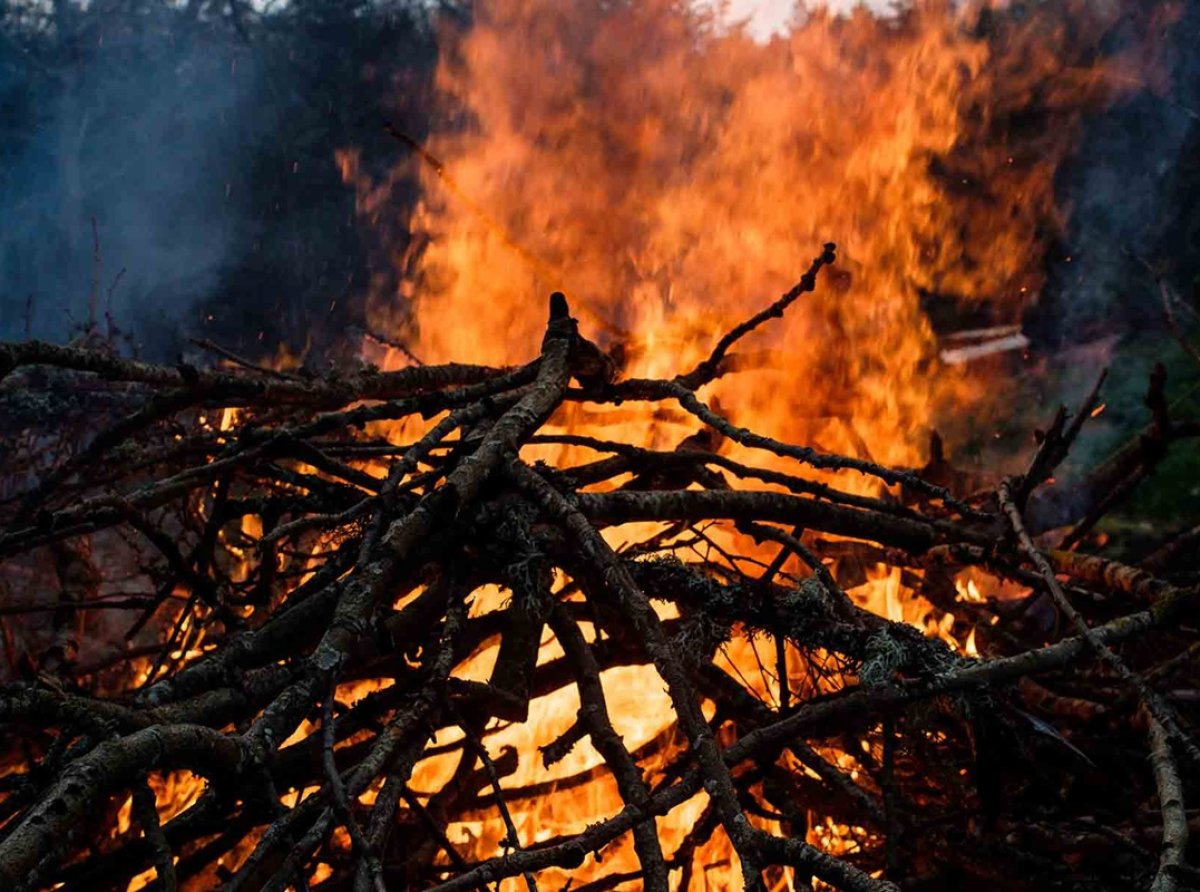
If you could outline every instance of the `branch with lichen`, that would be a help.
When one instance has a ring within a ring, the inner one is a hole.
[[[515,370],[452,365],[307,378],[232,358],[215,369],[154,365],[100,351],[33,343],[0,345],[0,403],[37,388],[89,387],[114,396],[81,442],[0,499],[0,561],[39,598],[2,613],[11,673],[0,691],[6,773],[0,779],[0,884],[12,889],[119,887],[149,870],[158,889],[295,887],[482,889],[504,880],[604,888],[628,881],[659,891],[735,856],[747,889],[793,879],[866,892],[994,874],[998,858],[1020,863],[1048,886],[1067,878],[1095,889],[1173,882],[1187,867],[1186,781],[1175,760],[1193,751],[1194,701],[1172,693],[1189,684],[1198,642],[1186,618],[1200,597],[1194,582],[1087,553],[1039,548],[1023,514],[1077,438],[1098,390],[1069,424],[1061,414],[1023,477],[1000,484],[991,508],[908,470],[783,442],[739,427],[695,394],[728,367],[729,349],[812,292],[835,253],[829,245],[791,291],[717,340],[706,361],[670,380],[621,380],[555,293],[539,355]],[[563,428],[582,400],[638,413],[675,403],[701,428],[671,452]],[[666,692],[659,730],[632,740],[611,681],[630,668]],[[1151,766],[1101,802],[1081,779],[1093,765],[1145,764],[1144,735],[1097,733],[1095,722],[1144,731],[1142,704],[1149,710]],[[887,574],[926,615],[912,623],[870,612],[860,601],[865,566]],[[1161,855],[1133,842],[1097,853],[1073,827],[1103,812],[1109,836],[1133,839],[1148,809],[1163,816]],[[956,601],[955,574],[970,572],[1028,587],[1020,599]],[[540,729],[544,697],[576,697],[562,730]],[[584,745],[589,759],[575,774],[530,779],[528,762],[557,771]],[[23,443],[51,442],[58,416],[34,412]],[[700,792],[708,804],[688,833],[663,832]],[[581,464],[533,461],[555,447],[595,456]],[[1039,621],[1046,599],[1075,626],[1073,635]],[[539,833],[537,814],[578,812],[576,821]],[[162,790],[194,774],[191,798],[164,803]],[[969,617],[982,657],[969,659],[959,646]],[[512,752],[506,731],[527,726],[530,752]],[[870,477],[873,494],[849,491],[848,474]],[[601,790],[612,794],[593,815],[579,810]],[[1065,702],[1105,703],[1105,709],[1054,709]],[[461,827],[486,827],[485,838],[458,838]],[[979,816],[974,834],[961,834],[963,815]],[[722,452],[725,441],[746,447],[736,460]],[[419,769],[438,762],[437,787]]]

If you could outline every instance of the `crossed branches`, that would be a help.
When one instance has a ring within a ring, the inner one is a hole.
[[[1038,548],[1024,514],[1079,430],[1061,415],[1027,475],[970,500],[903,470],[777,441],[737,427],[698,394],[725,369],[738,341],[811,290],[835,253],[829,244],[794,289],[719,340],[710,358],[674,380],[620,380],[555,293],[539,357],[515,370],[451,365],[313,379],[240,365],[214,370],[153,365],[94,350],[35,343],[0,344],[0,397],[36,394],[47,410],[22,443],[54,443],[64,452],[50,468],[10,452],[0,557],[32,594],[8,615],[7,651],[25,647],[0,695],[0,721],[7,727],[0,808],[0,887],[119,888],[147,869],[154,887],[480,889],[588,878],[575,888],[684,888],[715,852],[729,851],[748,890],[774,887],[785,871],[841,889],[881,892],[908,880],[992,876],[1005,859],[1049,883],[1085,880],[1098,890],[1153,878],[1158,890],[1188,881],[1186,786],[1197,770],[1190,707],[1164,693],[1194,662],[1196,586],[1092,556]],[[488,740],[510,724],[538,720],[540,698],[568,687],[578,694],[576,721],[537,756],[550,767],[587,738],[598,761],[579,785],[612,779],[614,809],[581,816],[574,829],[546,839],[532,835],[526,817],[576,784],[511,785],[516,754],[494,751]],[[970,612],[986,659],[968,659],[941,641],[862,609],[841,581],[853,559],[898,569],[935,618]],[[676,402],[706,434],[671,452],[564,431],[558,421],[568,403]],[[671,703],[659,734],[631,751],[611,707],[606,670],[650,666]],[[1099,714],[1113,727],[1142,728],[1150,744],[1106,743],[1093,757],[1135,775],[1101,805],[1078,788]],[[85,382],[112,395],[110,417],[71,445],[55,433],[54,395]],[[1024,599],[958,605],[946,587],[966,567],[1029,586]],[[182,808],[155,800],[153,782],[186,769],[205,781]],[[670,850],[655,824],[699,794],[708,805]],[[529,462],[525,452],[555,445],[590,451],[595,459],[568,467]],[[455,842],[449,829],[478,817],[499,826],[494,845]],[[787,461],[761,468],[720,454],[722,437]],[[812,814],[858,830],[853,844],[820,845]],[[416,769],[434,757],[454,764],[442,789],[421,789]],[[120,648],[91,641],[98,613],[125,623]],[[1162,814],[1162,855],[1138,836],[1145,807]],[[730,642],[748,643],[759,667],[726,672]],[[1050,609],[1065,615],[1076,633],[1062,638],[1029,618]],[[877,496],[853,495],[840,485],[847,473],[876,478]],[[466,678],[460,669],[491,648],[496,655],[486,680]],[[604,535],[631,521],[654,526],[642,539]],[[601,855],[626,843],[632,854],[607,870]],[[126,567],[129,591],[114,595],[113,565]],[[113,806],[131,798],[130,825],[119,828]],[[492,586],[505,597],[481,609],[478,594]],[[1097,855],[1095,837],[1107,834],[1123,842]],[[966,814],[977,816],[973,836],[960,832]]]

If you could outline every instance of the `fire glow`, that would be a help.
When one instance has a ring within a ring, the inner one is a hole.
[[[841,255],[832,279],[750,342],[727,373],[703,393],[737,424],[778,438],[899,466],[921,466],[929,430],[968,405],[982,414],[1004,381],[961,366],[993,352],[1028,347],[1019,320],[1040,289],[1046,240],[1065,220],[1054,198],[1053,176],[1074,145],[1083,114],[1109,100],[1138,58],[1094,62],[1091,49],[1111,20],[1086,3],[1048,4],[1023,20],[995,21],[979,5],[921,1],[892,17],[814,10],[764,44],[674,0],[613,5],[542,0],[490,0],[477,6],[475,24],[446,52],[437,83],[457,125],[434,131],[416,164],[426,187],[413,223],[414,245],[397,257],[401,289],[373,295],[371,321],[432,363],[467,357],[498,365],[520,362],[543,326],[541,294],[562,288],[585,326],[630,377],[668,377],[703,360],[716,337],[791,285],[813,245],[836,237]],[[506,783],[519,790],[586,776],[604,761],[586,741],[551,770],[536,755],[570,725],[579,704],[571,688],[534,702],[529,721],[490,736],[493,755],[512,745],[522,758]],[[850,593],[857,603],[977,656],[974,627],[955,630],[954,613],[935,614],[900,578],[900,570],[881,567]],[[623,806],[610,777],[602,776],[549,803],[532,799],[512,807],[517,829],[526,843],[580,830]],[[674,722],[658,674],[646,666],[604,673],[615,722],[632,751]],[[555,420],[564,433],[603,434],[658,449],[672,449],[694,430],[693,418],[664,412],[648,427],[582,407],[561,409]],[[942,351],[920,300],[934,292],[992,320],[991,341]],[[767,703],[779,703],[779,681],[765,672],[757,644],[743,636],[724,648],[718,663]],[[733,888],[741,881],[736,855],[719,829],[696,853],[692,888]],[[627,837],[555,884],[636,870],[636,857]],[[494,817],[453,827],[473,857],[485,858],[503,846],[505,826]],[[385,213],[384,192],[360,174],[355,151],[339,158],[367,223]],[[808,840],[837,855],[850,851],[865,832],[813,815]],[[668,858],[703,808],[704,794],[658,824]],[[435,758],[418,768],[419,787],[432,793],[446,781],[454,764]],[[1003,587],[980,576],[957,583],[960,601],[977,602]],[[588,456],[582,448],[525,448],[523,455],[570,464]],[[497,651],[492,644],[455,672],[485,679]],[[878,494],[879,482],[842,473],[838,486]],[[408,356],[371,348],[367,357],[392,368],[408,365]],[[653,530],[625,528],[605,536],[620,549]],[[747,538],[715,530],[716,539],[753,554]],[[542,662],[561,653],[551,637],[543,645]],[[1018,120],[1039,104],[1040,128]],[[496,610],[505,596],[497,592],[476,607]],[[775,888],[793,888],[789,871]]]
[[[933,430],[962,435],[964,413],[982,419],[1005,388],[1004,356],[1029,346],[1020,321],[1042,288],[1047,246],[1070,212],[1055,201],[1055,176],[1074,148],[1084,116],[1152,73],[1138,45],[1123,55],[1097,56],[1096,46],[1121,9],[1082,2],[1043,3],[1024,17],[994,15],[981,6],[923,0],[888,17],[811,10],[766,42],[723,26],[719,17],[678,1],[483,0],[469,29],[447,29],[437,81],[442,121],[395,173],[419,169],[424,194],[386,279],[401,285],[370,294],[370,326],[388,338],[365,343],[364,359],[387,370],[458,361],[508,368],[526,362],[546,330],[546,294],[563,290],[580,325],[623,379],[671,379],[705,361],[718,338],[793,286],[822,243],[838,242],[837,264],[820,269],[820,286],[739,343],[698,397],[738,428],[892,469],[942,468],[930,453]],[[581,712],[580,688],[572,681],[529,697],[527,719],[488,721],[475,750],[462,721],[434,726],[400,789],[406,821],[426,820],[445,836],[429,863],[455,869],[580,833],[628,808],[608,761],[586,733],[557,753]],[[972,567],[947,574],[943,602],[917,595],[925,572],[879,561],[832,556],[809,569],[785,548],[731,522],[681,530],[658,520],[607,527],[603,539],[620,555],[654,540],[677,558],[725,565],[739,579],[771,575],[796,589],[828,570],[853,604],[943,642],[971,665],[987,647],[975,639],[982,606],[1022,599],[1031,589]],[[855,471],[817,471],[699,428],[696,417],[660,398],[652,414],[619,401],[587,400],[561,403],[519,458],[569,470],[597,460],[587,436],[664,452],[711,451],[736,462],[795,475],[907,511],[901,487]],[[833,652],[799,648],[735,624],[712,663],[765,710],[779,710],[865,682]],[[613,727],[651,789],[678,780],[689,746],[662,675],[649,659],[599,674]],[[654,822],[674,889],[742,888],[743,866],[705,787]],[[641,888],[635,838],[628,831],[569,869],[553,866],[535,872],[544,890],[611,882],[606,888]],[[250,584],[282,535],[258,513],[216,531],[232,582]],[[883,721],[857,737],[811,748],[814,755],[875,795],[870,771],[890,762]],[[843,858],[884,849],[881,835],[808,808],[798,833],[821,852]],[[198,773],[152,773],[149,808],[164,824],[208,795]],[[419,441],[447,419],[443,410],[357,425],[382,450]],[[371,181],[354,148],[337,157],[367,227],[386,216],[388,184]],[[483,687],[500,661],[503,636],[495,630],[453,663],[450,681]],[[354,844],[344,825],[335,827],[327,856],[303,863],[309,885],[353,875]],[[368,668],[331,686],[338,713],[387,694],[395,679]],[[335,710],[322,690],[327,716],[308,715],[281,736],[280,759],[316,752]],[[203,626],[181,613],[167,658],[176,668],[201,661],[213,648]],[[348,538],[329,521],[289,570],[302,587]],[[196,871],[192,888],[206,888],[239,870],[264,837],[257,824],[213,866]],[[201,417],[198,427],[223,447],[257,420],[252,412],[227,406]],[[471,591],[464,622],[502,617],[516,594],[497,583]],[[438,794],[483,770],[492,782],[437,826]],[[939,338],[927,308],[935,300],[983,322],[962,337]],[[722,748],[736,739],[715,700],[702,695],[697,709]],[[559,603],[583,607],[582,583],[554,568],[547,588]],[[824,887],[778,863],[765,873],[770,891]],[[135,661],[117,688],[152,687],[163,664],[149,657]],[[567,648],[540,622],[536,666],[566,663]],[[387,600],[396,615],[425,597],[436,583],[414,578]],[[112,840],[138,828],[136,795],[115,802]],[[339,756],[374,741],[384,720],[378,716],[336,743]],[[821,775],[792,750],[771,763],[803,782]],[[364,451],[343,462],[378,484],[390,468]],[[287,467],[299,479],[328,473],[318,449]],[[309,783],[271,794],[293,810],[323,790]],[[789,818],[762,807],[748,819],[755,829],[776,834]],[[596,494],[641,484],[630,472],[579,490]],[[587,645],[602,646],[599,614],[576,621]],[[429,451],[462,448],[476,432],[465,424]],[[382,797],[385,771],[353,799],[368,808]],[[391,659],[427,670],[428,642]],[[676,603],[653,602],[660,621],[680,619]],[[499,881],[500,892],[533,887],[528,876]],[[146,869],[127,886],[139,890],[162,877]],[[268,586],[264,602],[274,609],[287,598]],[[207,506],[228,495],[205,482]],[[757,491],[790,492],[766,477]]]
[[[845,18],[819,12],[765,45],[729,32],[675,1],[651,0],[614,8],[592,3],[491,2],[479,5],[477,24],[447,54],[437,82],[460,127],[434,133],[427,145],[456,186],[416,158],[427,187],[414,222],[414,248],[402,258],[402,293],[379,293],[373,302],[374,328],[407,338],[426,362],[468,356],[495,363],[517,362],[541,326],[540,294],[564,289],[577,313],[605,348],[619,344],[627,376],[673,374],[703,357],[714,335],[790,286],[815,245],[835,239],[841,248],[838,280],[779,321],[743,360],[753,375],[732,375],[710,389],[737,422],[764,433],[897,465],[920,463],[927,430],[952,407],[977,401],[982,384],[937,361],[937,343],[919,300],[923,293],[945,294],[969,311],[985,307],[997,325],[1015,325],[1041,285],[1042,250],[1063,217],[1053,198],[1053,176],[1074,143],[1083,111],[1109,98],[1121,66],[1084,64],[1105,22],[1081,3],[988,29],[982,12],[925,2],[895,18],[878,19],[862,9]],[[386,212],[370,183],[358,180],[361,210],[368,221]],[[666,424],[648,433],[650,443],[673,445],[681,430]],[[1040,103],[1033,132],[1019,118]],[[343,168],[354,177],[354,155],[346,154]]]

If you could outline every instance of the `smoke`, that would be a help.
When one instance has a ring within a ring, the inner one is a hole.
[[[19,42],[9,30],[0,42],[0,127],[15,135],[0,165],[0,337],[63,340],[94,316],[104,331],[107,316],[139,341],[158,329],[186,326],[200,299],[213,288],[246,230],[240,200],[248,175],[245,148],[268,122],[254,118],[262,83],[251,50],[230,29],[218,28],[164,4],[102,8],[103,4],[78,7],[57,3],[41,30],[22,29]],[[0,8],[0,24],[13,23],[17,7]]]
[[[1164,23],[1162,39],[1156,42],[1154,64],[1129,73],[1137,88],[1103,114],[1087,121],[1079,150],[1060,178],[1059,188],[1070,217],[1063,243],[1053,259],[1044,301],[1030,319],[1031,334],[1050,345],[1082,342],[1108,335],[1120,335],[1161,323],[1162,311],[1155,278],[1163,275],[1184,288],[1196,272],[1195,245],[1179,244],[1195,226],[1195,202],[1200,183],[1194,160],[1200,113],[1200,3],[1189,2],[1178,7],[1177,18]],[[1133,40],[1128,21],[1109,36],[1115,51]]]

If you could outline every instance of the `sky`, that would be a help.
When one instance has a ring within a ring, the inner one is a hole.
[[[748,20],[751,32],[761,38],[767,38],[772,33],[783,28],[790,19],[797,0],[729,0],[729,19],[734,20]],[[890,0],[826,0],[826,5],[835,10],[845,10],[861,3],[871,8],[883,10],[891,5]],[[816,5],[819,0],[810,0],[809,6]]]
[[[736,19],[749,19],[751,30],[758,35],[766,35],[781,28],[788,20],[794,5],[793,0],[731,0],[730,18]]]

